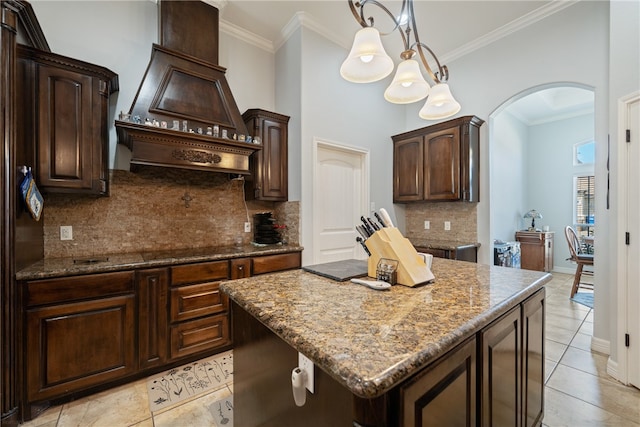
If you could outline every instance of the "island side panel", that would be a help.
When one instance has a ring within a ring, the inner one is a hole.
[[[294,402],[291,381],[292,370],[298,365],[298,352],[234,302],[231,305],[232,310],[234,345],[234,424],[240,426],[263,426],[294,427],[304,425],[305,427],[350,426],[353,422],[354,406],[354,395],[331,378],[316,366],[314,370],[314,395],[308,392],[305,405],[298,408]]]

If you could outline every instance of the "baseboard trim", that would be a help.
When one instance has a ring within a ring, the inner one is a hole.
[[[591,340],[591,350],[596,352],[601,353],[608,355],[610,355],[610,343],[608,340],[604,340],[596,337],[592,337]]]
[[[624,383],[625,382],[621,381],[620,374],[618,371],[618,363],[615,361],[610,357],[609,356],[607,363],[607,365],[606,372],[616,380]]]

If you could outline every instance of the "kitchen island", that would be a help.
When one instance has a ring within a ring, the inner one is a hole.
[[[277,273],[221,283],[221,290],[229,295],[232,303],[232,330],[234,345],[234,413],[236,425],[320,426],[475,425],[478,419],[482,425],[540,425],[542,418],[544,362],[544,284],[551,279],[550,274],[434,258],[432,268],[436,281],[414,289],[398,285],[387,291],[377,291],[349,282],[338,282],[299,270]],[[298,364],[298,351],[315,363],[314,394],[307,393],[306,405],[297,408],[292,395],[291,372]]]

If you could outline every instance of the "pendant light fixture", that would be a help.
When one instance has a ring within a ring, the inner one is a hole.
[[[400,14],[396,17],[379,0],[361,0],[356,2],[348,0],[350,9],[356,20],[362,27],[355,36],[353,45],[348,57],[341,66],[340,73],[345,80],[358,83],[368,83],[378,81],[388,76],[393,70],[393,62],[384,50],[380,37],[398,30],[403,40],[404,50],[400,55],[402,60],[398,65],[393,80],[384,93],[385,99],[391,103],[406,104],[420,101],[426,97],[427,101],[419,113],[420,117],[427,120],[437,120],[452,116],[461,110],[460,104],[453,98],[447,82],[449,76],[447,66],[441,64],[431,49],[420,41],[415,20],[413,0],[403,0]],[[368,4],[375,5],[391,18],[395,27],[388,33],[380,33],[374,26],[374,17],[365,18],[364,8]],[[432,89],[424,78],[420,69],[420,63],[434,84]],[[427,52],[438,67],[434,73],[426,58]]]

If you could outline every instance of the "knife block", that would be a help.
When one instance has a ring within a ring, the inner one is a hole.
[[[396,283],[411,287],[423,284],[435,278],[434,276],[408,239],[403,236],[397,228],[391,227],[386,227],[377,231],[364,242],[372,255],[368,258],[368,276],[376,278],[376,271],[378,262],[382,258],[397,260],[398,264]]]

